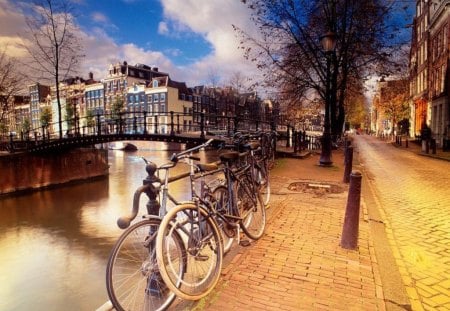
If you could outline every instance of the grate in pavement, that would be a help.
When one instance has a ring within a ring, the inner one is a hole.
[[[289,185],[288,188],[291,191],[309,193],[318,194],[316,195],[332,193],[334,194],[338,193],[342,193],[344,192],[344,188],[338,185],[334,184],[327,183],[307,182],[294,182]]]

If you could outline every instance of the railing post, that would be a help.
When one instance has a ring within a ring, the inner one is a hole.
[[[118,116],[117,122],[117,126],[116,133],[118,134],[122,134],[122,124],[121,113],[119,113]]]
[[[260,131],[259,130],[259,120],[256,120],[256,132]]]
[[[227,116],[227,130],[228,136],[231,136],[231,117],[229,116]]]
[[[170,117],[171,121],[170,126],[171,127],[170,134],[171,136],[175,135],[174,128],[174,112],[172,111],[170,111]]]
[[[100,136],[101,134],[101,128],[100,115],[101,114],[97,113],[97,135]]]
[[[180,119],[179,118],[180,116],[178,112],[177,117],[177,132],[179,135],[180,131]]]
[[[138,117],[134,116],[133,121],[133,130],[134,134],[137,134],[137,118]]]
[[[293,143],[294,153],[297,153],[298,151],[298,133],[295,129],[293,132]]]
[[[154,116],[155,120],[155,128],[154,133],[157,134],[158,134],[158,116],[156,115]]]
[[[287,131],[286,133],[287,135],[286,148],[289,148],[290,146],[290,126],[288,123],[287,127]]]
[[[205,116],[203,112],[201,112],[200,117],[200,138],[204,139],[205,138],[204,125],[205,120]]]
[[[13,139],[13,135],[14,134],[10,133],[10,152],[13,153],[14,153],[14,146]]]
[[[233,131],[235,134],[238,130],[238,121],[239,123],[238,118],[236,115],[234,118],[234,127]]]
[[[43,139],[41,140],[45,141],[45,128],[46,127],[42,126],[42,135]]]
[[[143,127],[144,126],[143,134],[146,135],[147,133],[147,112],[145,111],[143,113],[144,117],[144,121],[143,125],[144,123]]]

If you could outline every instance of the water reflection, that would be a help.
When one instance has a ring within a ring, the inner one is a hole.
[[[138,152],[130,153],[115,151],[109,151],[110,176],[102,179],[18,196],[0,199],[0,310],[94,310],[107,300],[105,284],[105,268],[108,257],[114,243],[122,232],[116,225],[117,218],[130,211],[134,192],[146,176],[145,165],[141,157],[148,158],[158,164],[165,163],[172,152],[139,148]],[[188,198],[185,181],[174,183],[170,189],[180,201]],[[214,154],[199,153],[202,158],[214,159]],[[178,172],[188,170],[187,166],[179,165]],[[141,203],[146,204],[144,195]]]

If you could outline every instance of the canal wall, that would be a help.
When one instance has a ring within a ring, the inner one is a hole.
[[[10,154],[5,154],[0,156],[0,195],[42,188],[77,181],[108,175],[108,154],[106,149],[77,149],[68,151],[42,155],[24,153]]]

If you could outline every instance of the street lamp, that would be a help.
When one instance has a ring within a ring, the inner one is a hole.
[[[325,105],[325,109],[324,130],[322,138],[322,146],[320,158],[319,162],[321,166],[331,166],[333,162],[332,161],[332,151],[330,115],[331,103],[331,61],[332,57],[335,52],[336,42],[336,37],[333,32],[329,32],[321,38],[321,42],[326,58],[326,78]]]

